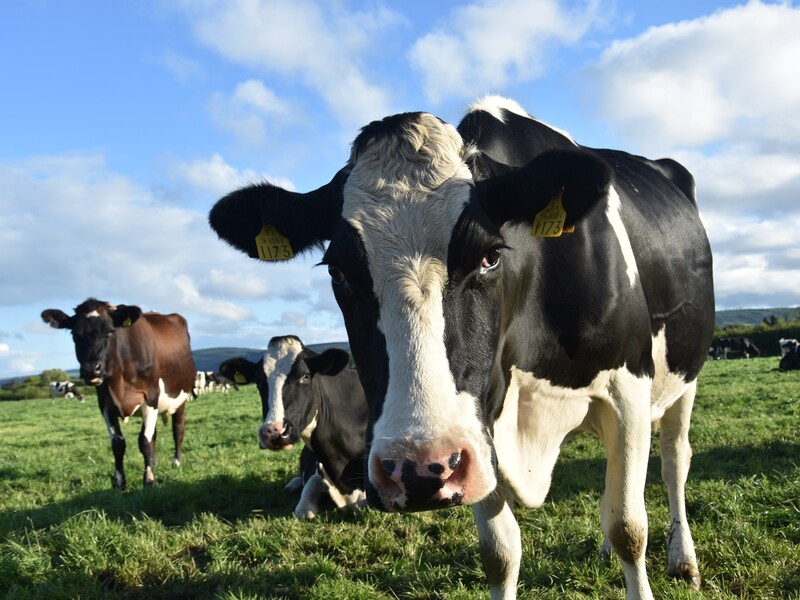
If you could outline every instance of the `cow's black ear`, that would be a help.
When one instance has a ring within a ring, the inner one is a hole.
[[[337,173],[331,181],[318,189],[304,194],[285,190],[267,183],[252,185],[233,192],[218,201],[209,213],[209,224],[219,237],[235,248],[254,258],[266,260],[284,260],[310,249],[323,247],[323,242],[330,240],[341,213],[343,198],[343,187],[349,174],[349,168],[344,168]]]
[[[129,327],[138,320],[142,313],[141,307],[128,305],[119,305],[109,310],[109,314],[111,317],[114,328]]]
[[[72,329],[72,318],[67,315],[62,311],[58,309],[48,309],[41,312],[41,317],[44,322],[54,328],[59,329]]]
[[[569,228],[586,215],[596,204],[607,196],[612,178],[612,171],[604,161],[592,153],[577,149],[573,150],[556,150],[543,153],[521,168],[508,170],[503,173],[476,182],[476,190],[480,203],[487,214],[497,225],[507,222],[533,223],[539,213],[550,206],[556,198],[560,199],[565,216],[564,227]]]
[[[338,349],[329,349],[320,354],[309,358],[305,361],[310,371],[315,374],[321,374],[331,376],[338,374],[348,366],[350,362],[350,354],[344,350]]]
[[[251,361],[243,357],[234,357],[223,362],[219,365],[218,372],[222,375],[240,385],[253,383],[256,378],[259,364]]]

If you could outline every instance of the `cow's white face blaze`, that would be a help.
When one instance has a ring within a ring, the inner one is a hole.
[[[352,156],[352,170],[344,190],[343,218],[355,229],[364,247],[379,313],[377,327],[385,337],[388,362],[388,386],[379,419],[375,422],[369,461],[369,477],[388,509],[430,508],[429,504],[473,503],[485,497],[497,484],[476,397],[458,390],[450,366],[445,345],[444,289],[447,282],[448,241],[471,196],[472,176],[464,160],[467,150],[455,128],[423,113],[405,129],[406,135],[374,139]],[[435,479],[422,485],[428,496],[415,498],[420,479]]]
[[[267,382],[269,398],[269,407],[266,418],[258,431],[259,444],[262,449],[290,449],[293,444],[288,441],[289,434],[285,420],[285,412],[283,400],[283,386],[297,358],[302,352],[304,348],[302,343],[299,339],[289,336],[271,340],[264,357],[263,367]]]

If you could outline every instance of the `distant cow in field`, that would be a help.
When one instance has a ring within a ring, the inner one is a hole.
[[[138,410],[142,411],[142,425],[137,443],[144,458],[144,485],[154,485],[156,480],[153,470],[155,463],[157,418],[159,414],[172,415],[172,429],[175,446],[174,465],[180,465],[185,416],[184,409],[195,382],[195,369],[186,320],[179,314],[143,313],[139,307],[124,305],[116,306],[90,298],[76,308],[72,317],[57,309],[49,309],[42,312],[42,320],[55,328],[71,330],[82,379],[97,389],[99,406],[108,430],[115,461],[115,472],[111,481],[115,488],[126,489],[123,461],[126,444],[120,425],[120,417],[124,422]]]
[[[294,480],[287,487],[294,489],[302,486],[302,494],[294,514],[299,518],[312,518],[319,512],[322,499],[328,495],[338,509],[352,508],[365,504],[363,462],[368,414],[367,402],[356,371],[349,368],[350,354],[343,350],[330,349],[320,354],[310,351],[295,335],[272,338],[264,355],[258,364],[239,356],[220,364],[219,372],[238,383],[256,383],[261,397],[263,422],[258,431],[259,446],[263,449],[281,450],[290,448],[301,439],[306,443],[301,459],[301,482]]]
[[[224,240],[254,258],[273,259],[327,246],[323,255],[369,404],[367,493],[371,506],[399,512],[472,504],[478,530],[479,548],[493,599],[515,598],[522,551],[519,527],[512,511],[517,503],[533,507],[543,504],[562,443],[580,429],[593,432],[601,438],[608,454],[600,522],[614,553],[620,558],[629,598],[653,598],[646,571],[647,518],[644,495],[653,420],[661,423],[662,472],[669,496],[668,572],[699,588],[700,578],[685,509],[684,491],[691,455],[688,433],[698,377],[711,345],[715,317],[711,251],[697,207],[693,176],[675,160],[651,160],[619,151],[582,147],[562,132],[531,117],[514,101],[492,96],[473,106],[457,128],[427,113],[401,113],[367,125],[353,142],[349,161],[328,183],[313,192],[298,193],[265,183],[244,187],[217,202],[208,222]],[[267,252],[265,238],[279,251]]]
[[[784,371],[795,370],[800,369],[800,344],[797,339],[780,339],[780,344],[782,355],[779,364],[779,370]]]
[[[75,397],[81,402],[84,402],[84,398],[74,383],[70,381],[63,381],[59,382],[49,382],[49,388],[51,399],[58,397],[63,397],[67,399]]]
[[[750,338],[744,337],[728,337],[719,339],[717,346],[719,357],[724,359],[737,358],[751,358],[760,356],[760,352]]]

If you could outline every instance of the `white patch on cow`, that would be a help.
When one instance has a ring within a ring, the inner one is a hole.
[[[635,285],[638,272],[637,262],[627,232],[620,215],[621,202],[617,192],[612,185],[609,190],[605,212],[610,224],[616,235],[626,266],[626,271],[631,287]]]
[[[165,384],[163,379],[159,379],[159,393],[157,409],[157,413],[167,413],[170,415],[174,414],[177,409],[184,404],[190,394],[182,390],[175,397],[171,396],[166,393]]]
[[[86,313],[85,317],[90,318],[95,318],[100,317],[100,313],[96,310],[89,311],[91,312]]]
[[[311,437],[318,423],[318,416],[319,414],[317,410],[314,415],[314,416],[306,427],[300,432],[300,436],[303,440],[305,444],[311,447]]]
[[[327,487],[324,482],[322,476],[317,472],[308,480],[303,488],[300,499],[294,510],[295,517],[302,520],[314,519],[320,511],[319,506],[321,495],[327,491]]]
[[[285,414],[282,393],[284,383],[290,372],[297,358],[304,349],[303,343],[294,338],[282,338],[277,342],[270,344],[264,356],[263,363],[263,369],[267,380],[269,393],[268,412],[264,422],[265,426],[284,422]]]
[[[511,99],[496,95],[489,95],[472,104],[469,108],[467,112],[475,112],[482,111],[489,114],[502,123],[506,122],[503,110],[525,117],[537,122],[561,135],[571,142],[573,145],[578,146],[572,136],[566,131],[539,120],[529,114],[515,101]]]
[[[151,407],[144,402],[142,410],[143,430],[144,435],[148,442],[152,442],[153,437],[155,433],[159,414],[159,408]]]
[[[366,506],[367,500],[365,491],[361,490],[356,490],[348,494],[341,491],[333,482],[325,470],[324,466],[320,463],[318,466],[319,471],[322,476],[322,480],[331,499],[335,506],[340,510],[355,510]]]
[[[673,373],[669,371],[667,360],[667,347],[664,327],[652,339],[652,355],[655,366],[655,374],[652,386],[651,419],[654,422],[662,418],[666,410],[670,407],[689,390],[696,385],[696,381],[687,383],[682,373]]]
[[[481,434],[482,428],[473,396],[458,393],[451,373],[444,342],[443,290],[447,279],[446,263],[448,244],[455,225],[469,199],[472,176],[463,159],[467,151],[454,127],[424,113],[415,123],[409,123],[402,137],[374,139],[358,154],[350,158],[353,168],[345,186],[343,216],[359,233],[365,247],[379,309],[378,327],[384,333],[389,363],[389,382],[382,413],[375,425],[371,455],[386,458],[400,452],[398,441],[410,452],[422,453],[451,452],[468,448],[483,478],[477,478],[473,501],[492,490],[496,483],[491,466],[490,451]],[[370,468],[371,475],[375,464],[371,459]],[[438,447],[429,447],[434,440]]]

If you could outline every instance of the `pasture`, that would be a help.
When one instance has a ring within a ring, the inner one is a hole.
[[[231,599],[284,598],[469,599],[488,598],[471,511],[467,508],[392,516],[369,510],[347,515],[328,511],[314,522],[299,522],[291,516],[298,497],[281,492],[297,469],[299,446],[283,454],[258,450],[256,436],[261,408],[254,386],[236,392],[204,395],[188,404],[182,468],[171,468],[172,441],[169,428],[159,421],[157,489],[142,488],[142,459],[135,442],[141,422],[137,415],[126,426],[128,491],[111,490],[112,453],[95,400],[30,400],[0,403],[0,594],[8,598],[208,598]],[[694,456],[687,488],[687,506],[704,586],[699,594],[665,576],[668,514],[655,433],[646,491],[649,517],[648,570],[655,597],[699,600],[722,598],[800,598],[800,371],[779,373],[776,358],[708,362],[701,376],[691,435]],[[556,467],[553,487],[543,508],[516,512],[522,530],[523,552],[519,598],[624,598],[623,574],[617,561],[606,562],[596,555],[602,541],[598,512],[604,476],[605,456],[596,439],[581,435],[566,446]]]

